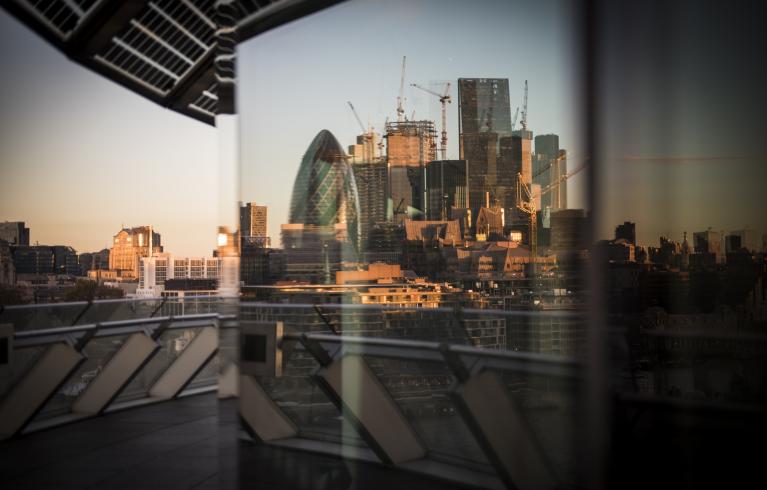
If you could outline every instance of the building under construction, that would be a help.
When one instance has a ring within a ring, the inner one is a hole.
[[[387,142],[387,150],[386,154],[388,168],[389,194],[391,199],[393,219],[399,224],[407,218],[417,218],[422,215],[425,201],[424,169],[427,163],[436,159],[436,132],[434,122],[426,120],[414,121],[406,121],[388,122],[385,129]]]

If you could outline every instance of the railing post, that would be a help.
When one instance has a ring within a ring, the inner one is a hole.
[[[47,402],[84,361],[85,357],[68,343],[61,342],[49,346],[37,361],[26,374],[10,391],[0,404],[0,440],[12,437],[20,433],[31,421]]]
[[[499,375],[491,370],[483,369],[481,365],[476,365],[470,370],[463,362],[459,354],[452,351],[449,346],[443,345],[440,349],[448,365],[458,380],[456,386],[450,394],[461,416],[485,454],[507,487],[523,490],[558,488],[558,480],[541,449],[523,413]]]
[[[75,401],[72,406],[72,412],[93,415],[102,413],[108,406],[130,382],[160,348],[157,342],[143,332],[131,334],[116,353],[112,356],[98,376],[93,379]]]
[[[175,397],[180,393],[217,353],[218,345],[218,336],[217,321],[213,321],[215,325],[203,327],[194,338],[184,349],[172,364],[166,369],[149,390],[150,397],[162,399],[170,399]]]
[[[319,344],[307,336],[302,336],[302,342],[307,350],[313,354],[321,366],[313,378],[339,409],[344,419],[352,425],[375,453],[381,461],[387,464],[397,464],[425,458],[427,449],[394,400],[364,359],[358,355],[344,355],[343,350],[337,351],[336,356],[331,360],[328,353]],[[344,377],[353,376],[357,381],[352,389],[344,389]]]

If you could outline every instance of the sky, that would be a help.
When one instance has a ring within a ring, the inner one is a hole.
[[[78,252],[99,250],[110,245],[113,237],[123,226],[151,225],[160,233],[165,250],[180,255],[210,255],[216,245],[218,156],[216,128],[167,110],[72,62],[0,8],[0,62],[4,68],[0,88],[0,221],[25,221],[30,230],[32,243],[72,245]]]
[[[452,84],[453,103],[448,106],[448,158],[458,158],[457,78],[509,78],[512,111],[522,104],[525,79],[529,83],[528,126],[535,134],[554,133],[560,135],[560,146],[569,150],[573,167],[582,157],[578,124],[577,45],[568,1],[512,2],[482,0],[474,2],[448,0],[394,1],[355,0],[323,11],[240,44],[238,49],[241,167],[240,171],[241,199],[269,206],[269,234],[277,240],[280,225],[287,222],[290,194],[302,156],[316,134],[324,128],[332,132],[344,147],[354,143],[360,129],[346,102],[351,100],[363,121],[381,132],[385,119],[396,120],[396,100],[400,83],[402,56],[406,56],[405,112],[410,117],[432,119],[440,126],[441,109],[437,98],[408,85],[413,82],[441,92],[446,81]],[[573,178],[568,191],[571,207],[585,207],[582,189],[585,179],[581,173]]]
[[[32,242],[73,245],[79,252],[103,249],[122,226],[152,224],[161,235],[167,251],[180,255],[209,255],[215,246],[216,229],[221,213],[219,202],[253,201],[269,206],[269,231],[277,242],[301,157],[319,130],[329,129],[344,146],[351,144],[359,130],[346,101],[352,101],[363,120],[380,130],[386,117],[394,119],[402,56],[407,55],[405,106],[408,115],[439,121],[440,107],[436,98],[408,86],[413,82],[438,89],[450,80],[454,101],[448,108],[449,158],[457,158],[457,77],[509,78],[512,110],[522,104],[524,80],[529,81],[528,126],[536,134],[557,133],[571,169],[586,160],[580,133],[591,110],[581,101],[579,35],[574,29],[577,16],[570,1],[353,0],[263,34],[238,46],[238,126],[230,128],[239,147],[239,190],[223,193],[220,130],[163,108],[72,62],[0,9],[0,60],[5,68],[0,87],[0,220],[23,220],[31,229]],[[766,233],[764,184],[767,180],[767,165],[762,147],[767,70],[755,54],[764,52],[763,9],[758,3],[736,0],[725,5],[712,2],[720,15],[713,15],[697,1],[652,2],[604,2],[606,12],[600,24],[597,64],[598,180],[598,236],[609,238],[615,225],[626,220],[636,221],[640,245],[656,245],[659,234],[681,241],[683,231],[733,230],[747,226]],[[586,176],[583,172],[568,181],[569,207],[587,207]]]

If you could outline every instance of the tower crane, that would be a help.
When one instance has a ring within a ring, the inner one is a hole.
[[[404,117],[405,112],[403,107],[404,97],[404,86],[405,78],[406,60],[406,56],[403,56],[402,63],[401,74],[401,78],[398,96],[397,99],[397,110],[396,108],[398,122],[402,122]]]
[[[363,135],[364,141],[365,139],[364,149],[366,153],[372,153],[373,151],[372,147],[373,131],[371,127],[366,129],[362,121],[353,105],[351,101],[347,101],[347,105],[348,104],[358,123]],[[372,161],[374,155],[370,154],[363,155],[367,161]]]
[[[528,82],[526,79],[525,82],[524,93],[523,106],[521,124],[522,130],[527,130],[527,126],[528,104]]]
[[[441,135],[441,146],[442,160],[446,160],[447,140],[446,117],[446,103],[452,103],[452,99],[449,94],[451,85],[448,81],[445,86],[445,89],[443,95],[430,89],[426,88],[414,83],[410,85],[423,91],[438,97],[441,105],[442,128]]]
[[[515,113],[511,122],[511,130],[514,131],[519,113],[519,107],[517,107]]]
[[[534,200],[552,191],[571,177],[575,175],[587,167],[586,162],[584,164],[572,171],[558,178],[534,195],[532,189],[523,180],[521,172],[517,174],[516,197],[516,205],[517,209],[530,216],[529,224],[530,228],[529,239],[530,243],[533,275],[535,275],[535,260],[537,256],[537,211]]]
[[[347,101],[347,105],[348,104],[360,127],[363,134],[365,134],[368,132],[366,129],[354,107],[351,101]]]

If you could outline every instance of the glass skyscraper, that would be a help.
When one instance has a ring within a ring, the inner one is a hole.
[[[499,143],[509,139],[512,133],[511,122],[511,114],[508,79],[478,78],[460,78],[458,82],[459,116],[460,133],[459,146],[460,158],[467,161],[468,173],[468,199],[472,217],[479,216],[479,209],[489,203],[496,203],[505,208],[513,207],[515,174],[513,170],[514,166],[509,152],[501,153]]]
[[[350,241],[356,245],[359,244],[360,223],[359,202],[356,184],[352,169],[341,146],[335,137],[328,130],[322,130],[314,139],[305,153],[295,179],[291,199],[289,219],[290,224],[300,224],[331,228],[337,224],[346,224]]]

